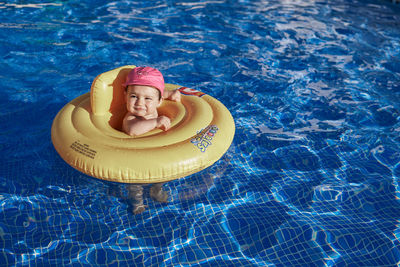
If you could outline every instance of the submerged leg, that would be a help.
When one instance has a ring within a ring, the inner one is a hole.
[[[143,212],[146,209],[147,205],[144,205],[143,200],[143,187],[142,185],[130,184],[126,186],[128,187],[127,188],[129,197],[129,200],[133,206],[133,210],[132,210],[134,214],[139,214]]]
[[[155,183],[157,184],[153,184],[150,189],[150,194],[151,198],[159,202],[163,203],[167,203],[168,201],[168,196],[169,198],[168,192],[164,191],[162,187],[165,184],[163,183]]]

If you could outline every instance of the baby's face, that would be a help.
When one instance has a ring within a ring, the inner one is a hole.
[[[157,89],[149,86],[137,85],[129,85],[125,94],[127,110],[134,116],[142,117],[146,119],[155,118],[158,116],[157,109],[160,105],[162,101],[159,97],[159,93]]]

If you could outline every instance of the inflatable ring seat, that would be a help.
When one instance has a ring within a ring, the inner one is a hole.
[[[92,83],[91,92],[81,95],[64,106],[58,113],[53,122],[51,132],[52,141],[56,150],[67,163],[76,169],[88,175],[105,180],[124,183],[153,183],[164,182],[180,178],[197,172],[215,163],[227,150],[232,142],[235,130],[234,121],[230,113],[224,105],[214,98],[199,91],[166,83],[166,90],[180,90],[182,94],[181,103],[164,100],[158,111],[160,115],[168,116],[171,120],[171,128],[167,131],[156,129],[142,135],[133,137],[121,132],[123,118],[127,111],[122,84],[130,70],[136,66],[124,66],[99,75]]]

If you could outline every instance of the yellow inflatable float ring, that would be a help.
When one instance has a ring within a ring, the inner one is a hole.
[[[168,116],[171,120],[171,127],[167,132],[157,129],[139,136],[133,137],[122,132],[122,121],[126,111],[124,92],[122,85],[129,71],[136,66],[131,65],[118,68],[99,75],[92,83],[91,91],[74,99],[63,107],[56,116],[53,122],[51,132],[52,141],[56,150],[69,165],[86,174],[101,179],[115,182],[128,183],[153,183],[164,182],[180,178],[197,172],[215,163],[228,149],[233,139],[235,130],[233,118],[225,106],[213,97],[195,90],[171,84],[166,84],[165,90],[173,90],[178,89],[182,94],[181,103],[165,100],[158,109],[159,115]]]

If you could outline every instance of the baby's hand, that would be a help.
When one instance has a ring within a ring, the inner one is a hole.
[[[157,125],[156,127],[161,129],[165,131],[166,131],[170,128],[171,122],[169,118],[165,116],[161,116],[157,118]]]
[[[181,100],[181,93],[177,90],[173,90],[175,91],[166,91],[166,99],[177,102],[180,102]]]
[[[170,97],[170,100],[178,102],[182,101],[181,100],[181,93],[177,90],[173,91],[173,92]]]

